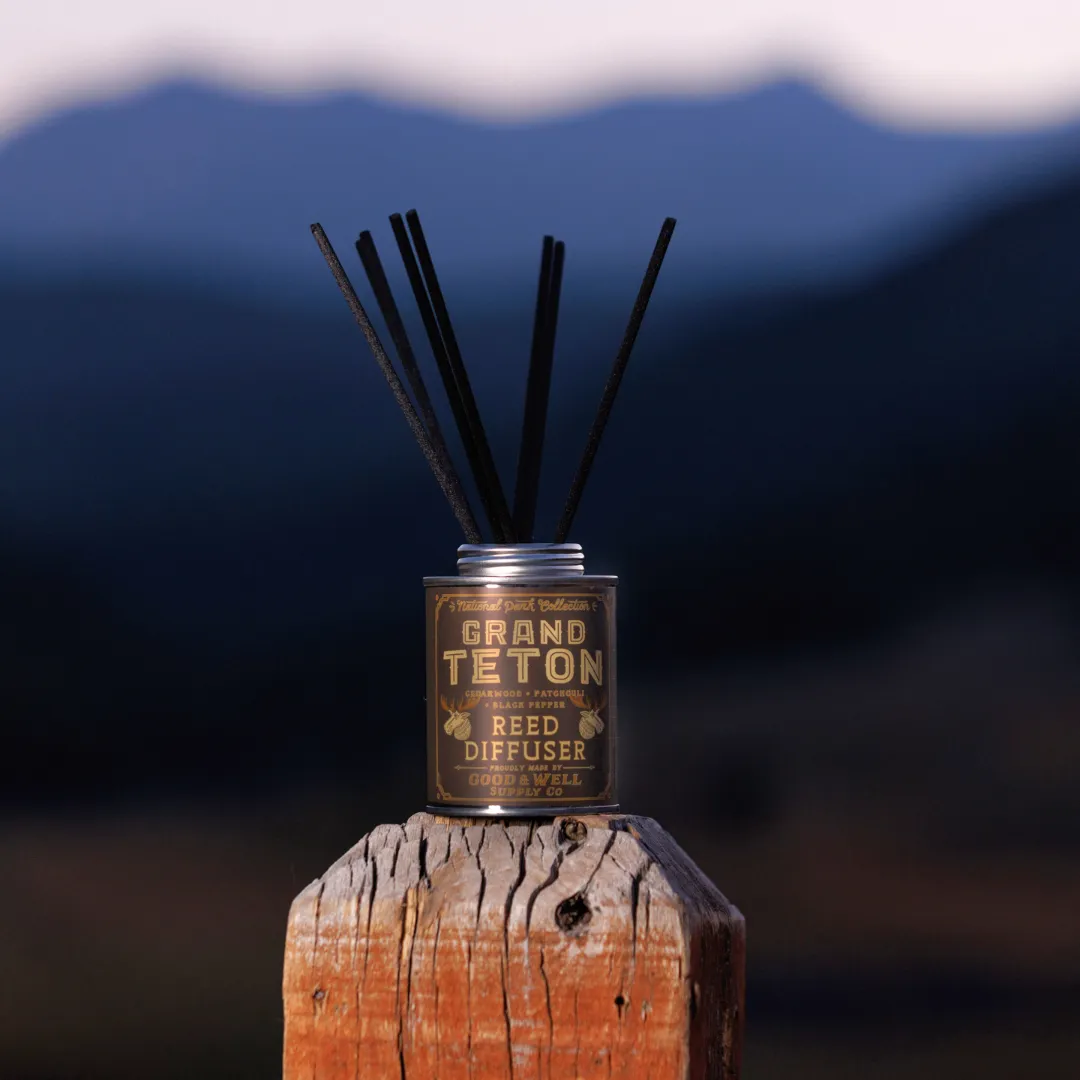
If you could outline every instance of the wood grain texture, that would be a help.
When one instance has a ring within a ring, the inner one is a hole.
[[[386,1077],[395,1080],[554,1080],[601,1077],[628,1080],[735,1080],[739,1075],[744,993],[745,928],[742,917],[655,821],[638,817],[600,816],[522,822],[440,818],[418,813],[404,825],[380,825],[298,896],[290,910],[284,966],[284,1080],[337,1080]]]

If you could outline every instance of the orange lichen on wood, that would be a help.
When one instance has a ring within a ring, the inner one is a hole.
[[[419,813],[403,826],[379,826],[295,899],[289,917],[283,984],[285,1011],[284,1080],[341,1080],[370,1077],[403,1080],[565,1080],[591,1077],[662,1080],[735,1080],[739,1074],[744,987],[744,924],[741,916],[663,830],[650,819],[604,816],[522,822],[439,818]]]

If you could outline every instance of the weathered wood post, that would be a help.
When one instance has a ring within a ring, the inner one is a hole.
[[[734,1080],[739,1076],[743,1016],[745,931],[743,918],[670,837],[651,819],[614,815],[508,820],[445,818],[423,813],[399,825],[378,826],[295,899],[289,915],[284,971],[284,1080],[423,1080],[618,1077],[628,1080]]]

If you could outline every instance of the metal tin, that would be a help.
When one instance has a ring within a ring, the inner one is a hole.
[[[518,545],[462,545],[458,550],[458,577],[425,577],[427,624],[428,810],[436,814],[466,816],[549,816],[617,811],[616,781],[616,576],[586,576],[582,551],[578,544],[526,544]]]

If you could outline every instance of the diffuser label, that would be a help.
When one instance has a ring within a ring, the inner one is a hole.
[[[614,588],[586,591],[516,588],[428,589],[428,711],[431,802],[511,805],[602,803],[613,801],[614,691]]]

